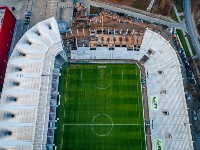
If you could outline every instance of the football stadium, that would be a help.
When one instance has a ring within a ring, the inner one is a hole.
[[[104,46],[98,47],[78,47],[71,51],[69,58],[63,46],[56,20],[53,17],[38,23],[26,32],[17,44],[8,62],[6,72],[0,103],[0,149],[5,150],[41,150],[45,149],[50,150],[56,149],[61,150],[111,150],[115,149],[122,150],[194,150],[185,96],[181,66],[179,60],[175,51],[168,41],[164,39],[161,35],[147,28],[144,33],[137,33],[137,37],[140,38],[141,45],[137,45],[136,50],[121,46],[110,49]],[[94,46],[94,40],[91,45]]]
[[[134,64],[70,64],[64,66],[61,71],[60,89],[59,89],[61,97],[60,102],[59,118],[60,124],[58,127],[58,134],[56,134],[56,140],[63,149],[88,149],[88,144],[91,149],[117,149],[129,149],[131,147],[135,147],[132,149],[138,149],[145,150],[143,111],[141,95],[140,72],[138,66]]]

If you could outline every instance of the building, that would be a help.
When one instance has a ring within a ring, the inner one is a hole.
[[[109,50],[114,50],[116,46],[117,47],[126,47],[128,51],[129,50],[132,50],[139,51],[142,41],[144,33],[139,31],[124,31],[122,30],[118,31],[114,30],[104,29],[103,31],[101,30],[94,31],[90,31],[90,49],[92,50],[96,50],[96,47],[109,47]]]
[[[4,80],[4,77],[6,69],[8,58],[8,54],[12,41],[12,39],[14,31],[16,21],[15,17],[8,8],[7,6],[3,7],[0,7],[0,91],[1,91]]]

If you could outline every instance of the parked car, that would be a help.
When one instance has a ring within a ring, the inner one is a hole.
[[[30,19],[25,19],[26,22],[30,22]]]
[[[24,24],[27,25],[29,23],[25,21],[24,20]]]
[[[25,19],[30,19],[30,16],[25,16]]]
[[[29,11],[24,14],[27,16],[31,16],[31,12]]]

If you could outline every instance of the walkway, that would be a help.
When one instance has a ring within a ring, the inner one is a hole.
[[[148,21],[149,22],[158,24],[163,25],[165,25],[169,27],[176,27],[176,28],[185,30],[186,28],[184,24],[176,22],[170,18],[166,17],[164,17],[160,15],[153,14],[148,12],[136,9],[131,7],[115,4],[102,2],[97,0],[79,0],[79,1],[84,3],[88,8],[90,4],[91,5],[97,7],[101,6],[102,8],[110,10],[115,12],[119,12],[124,13],[130,16],[135,16],[133,17]]]

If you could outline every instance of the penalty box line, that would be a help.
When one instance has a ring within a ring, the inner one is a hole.
[[[65,126],[139,126],[142,124],[62,124]]]

